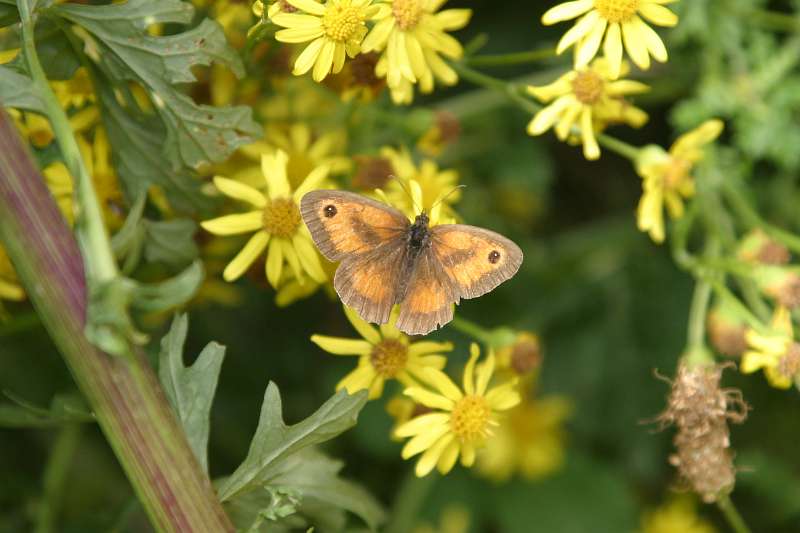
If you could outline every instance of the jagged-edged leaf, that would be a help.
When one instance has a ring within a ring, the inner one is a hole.
[[[136,283],[132,291],[131,306],[139,310],[147,312],[163,312],[186,303],[193,297],[206,275],[201,261],[197,260],[182,272],[171,278],[159,283],[144,284]]]
[[[162,339],[159,360],[159,377],[170,402],[177,413],[193,451],[207,473],[207,449],[210,430],[210,412],[226,348],[216,343],[209,343],[201,353],[193,365],[186,367],[183,362],[183,351],[188,329],[188,319],[186,315],[178,315],[174,319],[169,333]]]
[[[6,66],[0,65],[0,106],[10,108],[14,108],[43,113],[44,105],[36,90],[32,80],[26,75],[20,73]]]
[[[86,423],[95,421],[93,414],[89,412],[85,404],[79,396],[70,394],[56,395],[52,400],[49,408],[39,407],[12,393],[4,390],[4,394],[13,404],[0,405],[0,427],[13,428],[45,428],[57,426],[69,423]]]
[[[380,504],[363,488],[338,476],[344,463],[333,459],[313,448],[307,448],[286,458],[262,487],[232,499],[227,507],[236,527],[248,531],[271,531],[282,526],[306,527],[314,526],[326,531],[338,531],[343,529],[347,522],[346,511],[352,512],[364,521],[370,529],[374,530],[385,520],[384,512]],[[286,500],[297,514],[289,513],[283,516],[277,511],[290,508]],[[300,516],[305,521],[299,522]]]
[[[281,469],[281,462],[304,448],[330,440],[356,424],[358,414],[367,401],[367,391],[361,391],[351,396],[344,390],[340,391],[323,404],[316,412],[298,424],[287,426],[282,419],[282,405],[278,387],[271,381],[266,390],[261,410],[260,419],[247,456],[243,462],[231,476],[223,483],[219,491],[220,497],[224,502],[239,493],[261,486]]]
[[[210,200],[199,191],[201,183],[194,172],[186,167],[173,168],[168,162],[163,151],[166,140],[166,130],[156,116],[147,114],[138,109],[132,97],[125,99],[127,107],[122,107],[110,86],[102,85],[97,87],[102,119],[110,142],[113,148],[113,156],[116,168],[129,198],[137,198],[152,185],[157,185],[163,188],[171,204],[180,211],[189,211],[206,208],[211,204]]]
[[[227,65],[240,77],[243,73],[243,66],[239,57],[226,41],[221,26],[207,18],[197,26],[179,34],[161,37],[149,35],[146,28],[157,23],[189,23],[194,11],[191,4],[177,0],[129,0],[124,3],[99,6],[63,4],[54,7],[53,12],[84,29],[87,54],[96,62],[115,85],[123,81],[136,81],[146,89],[167,129],[163,151],[174,169],[184,166],[196,168],[208,163],[222,161],[239,146],[260,134],[260,127],[252,120],[251,109],[244,107],[216,107],[196,104],[189,96],[179,90],[176,84],[196,82],[192,68],[217,62]]]

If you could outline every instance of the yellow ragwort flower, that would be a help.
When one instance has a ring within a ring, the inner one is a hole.
[[[462,465],[469,468],[474,464],[477,450],[484,446],[498,424],[498,413],[512,408],[520,402],[516,380],[509,380],[489,389],[489,383],[494,372],[495,359],[491,350],[483,363],[476,365],[480,352],[477,345],[473,343],[470,349],[471,356],[464,370],[462,390],[441,370],[426,369],[425,381],[431,388],[416,386],[407,388],[403,393],[419,403],[435,411],[416,417],[397,428],[396,435],[410,438],[402,450],[402,458],[408,459],[418,454],[422,454],[416,465],[415,474],[420,477],[427,475],[435,467],[444,475],[451,470],[460,456]]]
[[[432,92],[435,78],[445,85],[453,85],[458,81],[457,73],[441,58],[459,59],[464,54],[461,44],[446,32],[461,29],[467,24],[471,16],[471,9],[449,9],[437,12],[447,0],[386,0],[385,4],[391,8],[380,13],[376,18],[377,22],[363,43],[363,51],[385,51],[376,71],[380,75],[385,75],[395,103],[409,103],[413,97],[413,84],[418,83],[423,93]]]
[[[494,436],[488,440],[485,448],[478,456],[477,470],[484,476],[498,482],[507,481],[518,471],[525,479],[539,479],[559,470],[564,463],[566,435],[562,425],[572,412],[572,403],[561,395],[539,399],[526,399],[519,405],[510,410],[494,432]]]
[[[278,150],[275,154],[262,156],[262,170],[266,185],[266,193],[244,184],[221,176],[214,177],[214,184],[224,195],[247,204],[254,209],[245,213],[228,215],[202,222],[201,227],[216,235],[235,235],[255,232],[241,251],[228,265],[223,274],[225,281],[233,281],[239,278],[267,248],[266,276],[269,283],[275,288],[279,286],[284,266],[286,262],[298,280],[305,280],[304,273],[319,282],[325,281],[326,277],[308,231],[302,220],[298,206],[300,199],[308,192],[315,189],[327,177],[329,170],[326,166],[315,167],[293,193],[286,174],[288,158],[286,153]]]
[[[299,122],[287,126],[269,125],[265,128],[265,135],[263,140],[247,145],[241,148],[242,153],[254,160],[260,159],[262,154],[271,153],[280,149],[288,155],[287,176],[292,187],[297,187],[315,167],[327,166],[332,174],[343,174],[351,169],[351,160],[343,155],[346,143],[346,132],[339,130],[334,130],[317,135],[306,122]]]
[[[693,168],[704,156],[703,147],[714,141],[722,132],[724,125],[720,120],[713,119],[705,122],[693,130],[679,137],[667,152],[657,145],[649,145],[640,150],[636,163],[636,171],[643,179],[643,192],[637,211],[638,228],[642,231],[648,232],[653,241],[661,244],[665,237],[663,210],[665,205],[672,219],[680,218],[684,211],[683,200],[694,195],[695,185],[691,172]]]
[[[372,0],[328,0],[325,4],[312,0],[286,0],[290,5],[305,13],[293,13],[279,12],[270,17],[273,23],[286,29],[279,30],[275,36],[278,41],[289,43],[310,43],[296,59],[293,74],[302,75],[313,69],[312,76],[315,81],[322,81],[328,74],[341,72],[347,56],[354,57],[361,51],[361,44],[367,32],[366,21],[376,19],[381,13],[387,11],[381,6],[372,4]]]
[[[658,26],[675,26],[678,21],[677,16],[663,5],[676,0],[576,0],[560,4],[547,11],[542,18],[542,24],[549,25],[581,17],[572,28],[565,33],[557,45],[558,55],[575,44],[575,68],[579,69],[586,66],[597,55],[602,42],[603,53],[610,63],[610,74],[613,80],[620,76],[623,52],[623,43],[628,55],[639,68],[645,70],[650,67],[650,55],[658,62],[666,62],[668,58],[667,51],[660,37],[641,17]]]
[[[743,354],[740,369],[744,373],[752,373],[762,369],[769,383],[774,387],[784,389],[789,389],[800,372],[800,343],[796,342],[794,338],[792,320],[790,312],[786,307],[780,306],[774,312],[769,331],[761,332],[751,329],[746,332],[746,339],[750,349]]]
[[[389,179],[385,188],[386,195],[390,203],[402,211],[413,220],[422,208],[432,216],[435,206],[442,211],[442,216],[449,221],[455,216],[451,206],[461,198],[461,190],[457,188],[459,176],[455,170],[449,169],[440,169],[435,161],[426,158],[417,166],[407,148],[396,149],[389,147],[383,147],[379,154],[389,162],[397,179]]]
[[[596,131],[601,131],[606,125],[616,122],[626,123],[634,127],[641,127],[647,120],[647,113],[627,103],[624,97],[645,92],[650,89],[647,85],[633,80],[616,80],[612,78],[607,60],[600,58],[587,67],[583,67],[570,71],[551,84],[543,86],[528,86],[529,93],[541,101],[549,104],[535,115],[528,126],[528,133],[533,136],[540,135],[553,128],[558,138],[564,142],[574,133],[572,128],[577,128],[580,134],[584,155],[588,160],[597,160],[600,156],[600,149],[596,139]],[[623,75],[628,72],[627,65],[623,65]]]
[[[351,394],[364,389],[369,390],[370,400],[381,396],[386,380],[396,379],[407,387],[416,385],[417,380],[424,378],[425,369],[430,368],[440,370],[446,365],[446,357],[438,353],[452,350],[452,344],[448,342],[421,341],[412,343],[407,335],[395,328],[399,308],[394,309],[388,322],[377,329],[362,319],[350,308],[344,306],[345,315],[363,339],[349,339],[317,335],[312,335],[311,340],[325,351],[335,355],[359,355],[358,367],[337,384],[337,390],[344,388]]]
[[[0,246],[0,300],[21,301],[25,299],[25,293],[19,283],[16,272],[7,255],[4,249]]]
[[[645,513],[642,519],[640,533],[713,533],[717,531],[711,523],[697,514],[697,502],[690,496],[682,495],[673,498],[664,504],[653,510]]]

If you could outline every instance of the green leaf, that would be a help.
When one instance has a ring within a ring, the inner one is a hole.
[[[193,237],[197,230],[197,224],[191,219],[177,219],[162,221],[153,221],[146,219],[143,222],[146,235],[144,245],[144,255],[148,262],[162,262],[170,266],[179,267],[187,264],[197,258],[199,251]]]
[[[6,66],[0,65],[0,106],[10,108],[15,108],[42,113],[44,112],[44,105],[32,81],[29,77],[14,70]]]
[[[70,394],[56,395],[53,399],[49,408],[39,407],[5,390],[4,395],[17,405],[0,405],[0,427],[11,428],[47,428],[54,427],[69,423],[86,423],[95,421],[93,414],[89,411],[79,396]]]
[[[62,4],[54,7],[53,12],[86,30],[84,38],[88,56],[98,63],[115,86],[129,80],[141,83],[150,96],[167,129],[163,151],[174,170],[183,166],[196,168],[209,163],[223,161],[239,146],[249,142],[260,133],[260,127],[252,120],[250,107],[219,107],[196,104],[189,96],[178,90],[175,85],[197,81],[191,68],[216,62],[229,66],[238,77],[244,74],[243,66],[236,52],[228,45],[221,27],[215,22],[205,19],[199,25],[180,34],[162,37],[151,36],[146,31],[149,26],[158,23],[190,23],[194,11],[191,4],[177,0],[130,0],[124,3],[100,6]]]
[[[302,525],[312,524],[327,530],[342,530],[347,520],[344,511],[349,511],[362,518],[370,529],[374,530],[385,520],[385,514],[380,504],[365,490],[356,484],[338,477],[343,463],[333,459],[313,448],[306,448],[283,461],[279,468],[263,487],[234,498],[227,507],[238,528],[250,531],[261,531],[260,526],[264,525],[264,531],[271,531],[273,526],[288,514],[283,516],[277,511],[285,508],[286,495],[295,496],[297,501],[293,502],[294,509],[307,520]],[[268,519],[273,524],[263,524]],[[296,516],[290,521],[297,522]]]
[[[210,428],[210,412],[226,348],[214,342],[208,344],[192,366],[185,367],[183,363],[183,351],[188,329],[188,319],[186,315],[177,315],[174,319],[169,333],[162,339],[159,360],[159,377],[170,403],[177,413],[193,451],[205,471],[208,472],[207,450]]]
[[[14,3],[9,0],[8,3],[4,0],[0,2],[0,28],[13,24],[19,21],[19,15],[18,11],[14,5],[1,5],[5,3],[12,4]]]
[[[174,277],[160,283],[146,284],[135,283],[132,293],[131,305],[136,309],[147,312],[163,312],[186,303],[193,297],[203,280],[205,275],[201,260],[197,260],[182,272]]]
[[[281,462],[295,453],[310,446],[324,442],[333,438],[356,424],[358,414],[368,400],[366,390],[350,396],[343,390],[334,395],[312,415],[296,425],[287,426],[282,419],[282,407],[280,394],[276,385],[270,381],[265,393],[258,425],[247,456],[244,461],[219,489],[220,499],[224,501],[241,492],[253,489],[263,484],[281,470]]]
[[[185,167],[173,168],[167,161],[162,151],[166,141],[166,130],[161,122],[153,115],[149,115],[138,109],[132,97],[125,98],[126,107],[122,106],[117,100],[111,87],[102,82],[97,88],[100,105],[102,109],[101,116],[113,151],[114,163],[129,199],[139,198],[153,184],[162,187],[171,205],[180,211],[192,211],[209,207],[212,202],[199,191],[201,183],[193,171]]]

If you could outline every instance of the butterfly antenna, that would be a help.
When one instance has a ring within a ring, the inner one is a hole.
[[[408,188],[398,176],[391,174],[388,178],[396,180],[399,185],[402,189],[408,196],[412,204],[417,211],[418,212],[422,212],[422,208],[416,202],[411,192]]]
[[[449,192],[442,196],[438,199],[436,201],[432,207],[431,210],[441,203],[454,193],[460,189],[465,188],[466,188],[466,185],[462,184],[455,187],[449,191]]]

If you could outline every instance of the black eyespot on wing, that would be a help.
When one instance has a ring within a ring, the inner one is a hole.
[[[500,253],[496,250],[494,250],[489,253],[488,257],[488,261],[493,264],[496,264],[500,259]]]
[[[333,217],[337,214],[338,210],[337,210],[336,206],[332,205],[327,205],[324,209],[324,216],[328,218],[332,218]]]

